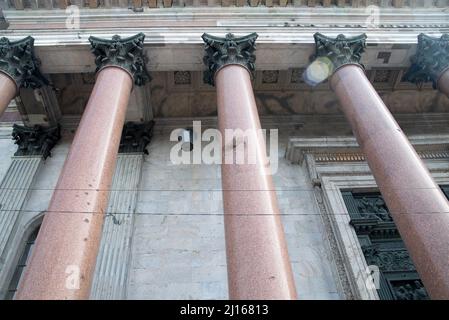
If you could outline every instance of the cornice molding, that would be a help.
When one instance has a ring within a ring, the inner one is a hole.
[[[178,22],[195,20],[202,23],[219,20],[223,23],[230,23],[240,20],[246,26],[272,22],[274,26],[286,26],[284,22],[288,21],[288,26],[300,26],[309,24],[324,25],[339,25],[348,22],[352,25],[361,25],[366,24],[366,19],[373,14],[366,7],[357,8],[331,7],[327,8],[299,7],[288,6],[284,8],[276,8],[260,7],[256,9],[247,7],[181,7],[169,9],[163,8],[146,9],[138,13],[132,12],[127,8],[101,9],[92,10],[87,8],[79,8],[83,24],[96,21],[106,22],[111,21],[119,22],[121,21],[144,22],[151,18],[159,22],[166,22],[177,17]],[[410,26],[447,24],[445,8],[379,8],[378,14],[383,18],[379,22],[379,27],[386,27],[390,25],[405,26]],[[50,10],[41,9],[37,10],[15,10],[7,9],[3,11],[5,18],[13,24],[22,21],[36,21],[36,15],[43,16],[48,23],[63,22],[67,17],[65,10],[54,9]]]
[[[67,15],[64,10],[5,10],[4,14],[11,25],[9,30],[3,32],[23,37],[32,33],[36,40],[36,45],[54,45],[61,41],[61,45],[88,44],[87,39],[90,35],[97,34],[106,39],[114,35],[118,27],[123,27],[120,35],[131,36],[139,32],[145,33],[146,37],[145,44],[177,43],[188,44],[197,44],[202,42],[200,37],[203,32],[214,34],[239,33],[243,29],[259,33],[258,43],[313,43],[311,35],[317,31],[329,35],[343,33],[350,36],[366,32],[371,37],[375,36],[378,42],[391,43],[403,40],[416,44],[416,35],[421,32],[428,34],[446,32],[443,28],[449,28],[448,13],[442,8],[414,8],[388,9],[380,8],[379,14],[381,18],[376,28],[367,27],[367,19],[371,14],[364,8],[318,8],[302,7],[268,8],[262,7],[258,8],[212,7],[185,7],[181,8],[145,10],[139,13],[132,12],[128,8],[100,9],[80,9],[80,29],[67,29],[66,25]],[[104,27],[113,24],[114,28]],[[406,35],[409,33],[413,34],[410,38]],[[43,18],[37,20],[36,15]],[[268,36],[271,32],[274,36]]]

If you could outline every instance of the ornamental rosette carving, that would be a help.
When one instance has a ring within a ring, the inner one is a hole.
[[[258,36],[256,32],[242,37],[236,37],[231,33],[226,34],[225,38],[217,37],[204,33],[201,37],[205,43],[205,55],[203,59],[204,64],[209,68],[204,74],[204,81],[214,86],[214,77],[217,71],[226,65],[235,64],[245,67],[250,73],[252,78],[254,77],[256,55],[254,53],[256,46],[255,42]]]
[[[425,82],[432,82],[435,90],[437,87],[437,82],[439,77],[445,69],[449,68],[449,34],[443,34],[440,38],[432,37],[421,33],[418,37],[417,53],[411,57],[411,65],[407,72],[404,75],[403,80],[411,82],[419,85]]]
[[[397,249],[393,250],[382,250],[378,249],[374,244],[370,246],[362,246],[362,250],[368,265],[376,265],[383,271],[416,271],[415,267],[406,249],[401,250]]]
[[[351,64],[356,64],[364,67],[360,62],[362,53],[363,53],[366,47],[366,33],[355,37],[346,37],[342,34],[340,34],[335,38],[331,38],[319,33],[315,33],[314,36],[316,48],[315,54],[312,56],[312,60],[321,59],[326,60],[331,67],[329,76],[337,69],[344,65]]]
[[[15,156],[21,156],[42,155],[43,160],[52,155],[50,150],[54,147],[61,137],[59,126],[51,127],[45,127],[38,125],[31,127],[22,126],[15,124],[13,126],[12,138],[18,146],[18,150],[16,151]]]
[[[20,87],[36,89],[48,84],[48,80],[42,75],[39,69],[40,61],[34,56],[34,38],[29,36],[25,38],[17,41],[11,41],[5,37],[0,38],[0,71],[1,71],[9,75],[15,82],[18,88]]]
[[[143,49],[145,35],[142,32],[131,37],[122,39],[119,35],[114,35],[111,40],[107,39],[103,39],[91,36],[89,40],[91,44],[91,51],[95,56],[96,72],[107,66],[118,66],[128,71],[132,76],[135,84],[139,86],[143,85],[151,79],[146,69],[146,57],[144,56]]]
[[[146,147],[151,140],[153,133],[154,121],[148,121],[150,122],[139,123],[131,122],[127,122],[124,127],[122,133],[119,150],[119,153],[141,153],[148,154]]]

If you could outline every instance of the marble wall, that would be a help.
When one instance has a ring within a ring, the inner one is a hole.
[[[221,185],[221,173],[219,165],[172,165],[169,158],[170,148],[175,144],[169,141],[169,131],[163,131],[154,137],[149,148],[149,154],[143,164],[142,177],[136,216],[132,247],[132,257],[129,278],[128,298],[137,299],[227,299],[227,281]],[[295,279],[300,299],[337,299],[342,298],[333,275],[334,266],[321,217],[314,199],[307,173],[300,166],[289,164],[285,158],[285,135],[279,151],[279,169],[274,178]]]
[[[158,118],[156,122],[153,139],[148,147],[149,155],[144,155],[141,178],[137,196],[131,244],[128,248],[130,255],[127,278],[127,299],[226,299],[228,295],[221,183],[221,173],[219,165],[173,165],[169,159],[170,149],[175,143],[168,140],[172,129],[191,125],[191,120],[173,120]],[[279,166],[274,178],[298,294],[300,299],[344,299],[337,270],[337,266],[331,251],[325,224],[314,196],[310,179],[306,168],[289,162],[284,156],[289,137],[346,136],[350,135],[350,130],[345,120],[338,116],[314,116],[262,118],[263,128],[279,128]],[[71,143],[73,132],[64,131],[63,138],[52,151],[52,157],[44,161],[36,174],[36,179],[29,192],[29,196],[23,207],[10,250],[20,251],[20,243],[30,223],[40,218],[47,207]],[[418,115],[396,115],[406,133],[448,133],[449,116],[435,113]],[[0,140],[0,180],[5,175],[15,148],[11,141],[6,136]],[[214,118],[208,118],[204,120],[208,127],[215,127]],[[8,266],[12,267],[14,263],[10,261]]]

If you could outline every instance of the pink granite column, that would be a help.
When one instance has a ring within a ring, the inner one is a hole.
[[[367,78],[362,68],[357,62],[364,47],[364,38],[347,39],[341,36],[335,39],[315,35],[318,55],[330,57],[337,69],[330,78],[330,84],[338,99],[341,107],[364,154],[378,186],[423,282],[432,299],[449,299],[449,204],[442,192],[431,176],[428,170]],[[352,57],[346,49],[347,59],[340,66],[333,57],[341,56],[337,48],[345,48],[351,48]]]
[[[442,73],[439,77],[437,83],[437,88],[449,98],[449,65],[448,68],[443,71]]]
[[[226,146],[226,138],[223,150],[222,179],[226,245],[228,272],[229,299],[296,299],[296,292],[274,185],[266,164],[266,146],[263,136],[255,135],[255,139],[247,143],[255,143],[254,148],[258,161],[252,164],[248,161],[243,164],[236,164],[235,150],[232,144]],[[255,34],[240,38],[236,38],[229,34],[223,39],[204,34],[203,39],[206,43],[206,54],[205,61],[211,71],[209,80],[217,86],[218,124],[224,138],[226,129],[257,132],[261,127],[251,83],[250,75],[255,57],[251,53],[254,49]],[[221,65],[212,63],[216,46],[220,46],[228,55],[221,61]],[[234,155],[234,162],[226,163],[225,150],[230,150]],[[248,53],[241,55],[242,59],[238,60],[237,55],[244,51]]]
[[[126,68],[133,63],[144,72],[144,66],[140,60],[136,62],[137,55],[142,52],[144,35],[139,34],[131,38],[121,39],[116,36],[112,40],[104,40],[91,37],[91,42],[99,61],[97,65],[99,69],[94,87],[71,146],[48,209],[45,215],[32,256],[16,296],[17,299],[85,299],[89,297],[91,283],[101,236],[102,226],[117,155],[128,103],[133,83],[142,76]],[[112,46],[117,49],[112,56],[108,49]],[[107,61],[110,63],[102,66],[101,61]]]
[[[11,77],[4,73],[0,71],[0,117],[1,117],[11,101],[16,95],[17,91],[17,87],[15,83]]]

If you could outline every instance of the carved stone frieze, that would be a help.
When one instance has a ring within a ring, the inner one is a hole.
[[[416,271],[415,267],[406,249],[402,250],[394,249],[396,250],[381,250],[376,247],[376,245],[372,245],[370,246],[362,246],[362,250],[364,254],[366,261],[368,265],[376,265],[383,271]]]
[[[315,156],[315,162],[356,162],[365,161],[365,155],[361,153],[355,152],[346,152],[348,153],[338,152],[321,153],[309,152]],[[418,151],[419,156],[423,159],[444,159],[449,158],[449,150],[431,150],[429,151]]]

